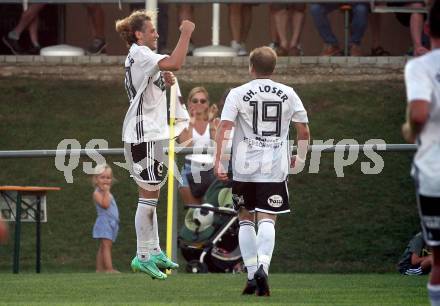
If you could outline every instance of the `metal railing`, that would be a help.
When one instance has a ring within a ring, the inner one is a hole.
[[[99,154],[103,156],[124,156],[124,148],[114,148],[112,149],[95,149],[91,150],[87,149],[48,150],[6,150],[0,151],[0,159],[13,158],[46,158],[55,157],[59,155],[67,156],[66,155],[86,157],[91,155],[95,155]],[[330,146],[326,145],[311,145],[307,151],[312,152],[316,151],[325,153],[371,150],[382,152],[415,152],[418,147],[414,144],[361,144],[359,145],[334,145]],[[192,147],[181,147],[177,146],[174,154],[183,155],[194,153]],[[214,147],[208,147],[202,151],[197,149],[197,153],[214,153]],[[292,146],[292,152],[296,153],[296,146]],[[168,148],[165,147],[163,152],[168,153]]]
[[[367,1],[353,0],[275,0],[277,1],[271,0],[156,0],[156,3],[188,3],[197,4],[220,3],[236,3],[247,4],[270,3],[276,2],[277,3],[350,3],[367,2]],[[2,0],[0,4],[9,3],[59,3],[110,3],[123,4],[138,3],[155,2],[150,0],[81,0]],[[424,0],[387,0],[386,3],[403,3],[424,2]],[[368,1],[369,3],[374,3],[377,1]]]

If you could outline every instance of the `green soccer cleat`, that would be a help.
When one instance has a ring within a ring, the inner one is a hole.
[[[151,260],[155,263],[158,268],[163,269],[176,269],[180,266],[176,263],[175,263],[172,261],[161,251],[158,255],[149,255],[151,256]]]
[[[152,257],[147,261],[143,262],[138,259],[136,255],[132,260],[131,264],[131,268],[133,272],[138,272],[140,271],[145,273],[152,277],[154,279],[164,280],[168,277],[163,273],[159,270],[154,261]]]

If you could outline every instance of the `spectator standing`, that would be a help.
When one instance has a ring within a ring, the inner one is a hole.
[[[400,23],[405,26],[409,26],[411,39],[413,45],[411,54],[414,56],[419,56],[424,54],[429,51],[428,42],[424,43],[424,28],[425,18],[424,14],[418,13],[397,13],[396,16]],[[400,6],[404,6],[409,8],[418,9],[423,8],[426,4],[419,2],[412,3],[397,3],[394,5]]]
[[[92,55],[96,55],[105,52],[106,45],[105,36],[105,14],[101,5],[96,3],[94,4],[85,4],[87,11],[88,17],[91,24],[91,31],[93,38],[92,43],[88,46],[87,50],[86,50],[88,54]]]
[[[2,38],[3,43],[10,49],[12,53],[16,55],[25,54],[39,54],[41,47],[39,40],[39,36],[38,32],[39,28],[39,17],[40,11],[47,5],[42,3],[38,3],[29,5],[28,9],[23,12],[20,17],[18,24],[7,35]],[[19,41],[22,33],[25,29],[29,29],[29,35],[31,40],[32,46],[30,49],[26,50],[20,45]]]
[[[118,273],[118,271],[113,268],[112,259],[112,246],[117,237],[119,229],[119,213],[115,198],[111,192],[111,188],[113,180],[113,176],[112,169],[106,164],[102,165],[98,165],[93,176],[93,184],[95,188],[93,195],[93,199],[96,207],[97,217],[93,230],[93,238],[100,241],[96,259],[96,272]]]
[[[228,4],[229,10],[229,22],[232,39],[231,43],[231,47],[236,51],[238,56],[244,56],[248,54],[246,49],[245,42],[248,36],[252,21],[252,10],[253,4],[246,4],[232,3]]]
[[[269,4],[269,15],[270,31],[271,41],[269,45],[269,47],[275,50],[279,47],[279,35],[277,30],[276,25],[275,17],[276,11],[273,6],[273,4]]]
[[[372,13],[371,20],[371,33],[372,43],[371,52],[371,56],[390,56],[390,52],[387,51],[381,46],[380,41],[381,34],[382,28],[382,18],[381,14],[376,13]],[[382,2],[384,3],[379,3],[375,6],[386,6],[386,2]]]
[[[440,130],[440,0],[435,0],[429,13],[428,26],[432,51],[411,60],[405,65],[405,80],[408,102],[406,123],[401,127],[404,139],[411,143],[417,142],[417,151],[413,159],[412,175],[416,184],[416,193],[423,234],[426,244],[432,247],[433,263],[431,275],[428,285],[428,293],[432,306],[440,306],[440,175],[440,144],[439,140]]]
[[[241,294],[256,294],[262,296],[270,296],[268,280],[269,269],[275,244],[275,224],[277,215],[290,212],[286,180],[290,162],[288,136],[292,120],[297,131],[299,154],[294,160],[297,165],[305,163],[309,138],[308,118],[302,102],[292,88],[271,80],[277,58],[276,54],[270,47],[263,47],[252,50],[249,59],[249,71],[253,78],[250,82],[231,90],[226,99],[216,137],[216,154],[214,170],[219,180],[225,181],[229,178],[227,168],[222,164],[223,152],[232,129],[235,123],[232,150],[232,160],[233,180],[232,185],[233,203],[239,217],[239,243],[242,256],[248,272],[246,286]],[[255,229],[255,221],[258,221],[258,234]]]
[[[339,8],[341,4],[333,3],[316,3],[310,5],[310,11],[314,21],[314,23],[325,45],[320,55],[323,56],[329,56],[340,55],[342,51],[339,46],[338,41],[332,30],[328,17],[329,13]],[[362,53],[360,45],[366,29],[368,21],[368,15],[369,11],[368,4],[363,2],[359,3],[355,3],[351,4],[351,21],[350,50],[350,56],[361,56]]]
[[[301,55],[300,40],[305,18],[305,14],[306,6],[304,3],[297,3],[293,4],[270,4],[275,12],[275,22],[277,30],[279,37],[279,47],[276,51],[278,56],[284,56],[288,55],[293,56],[297,56]],[[288,27],[289,21],[291,26],[291,38],[289,41],[287,37],[288,31]]]
[[[39,28],[39,15],[41,11],[47,4],[41,3],[30,4],[27,10],[23,12],[18,23],[15,28],[2,38],[3,43],[10,49],[13,54],[39,54],[41,47],[39,40],[38,30]],[[86,4],[85,6],[87,10],[88,17],[91,24],[91,29],[93,40],[89,47],[86,50],[88,54],[99,54],[104,51],[106,46],[105,37],[105,17],[104,12],[100,4]],[[32,46],[29,50],[24,50],[21,46],[19,42],[22,33],[25,29],[29,29],[29,35],[31,40]]]
[[[178,11],[178,24],[180,25],[184,20],[188,20],[194,23],[194,5],[189,3],[181,3],[177,5]],[[195,48],[194,44],[192,40],[190,40],[190,42],[187,55],[192,55],[193,52]]]

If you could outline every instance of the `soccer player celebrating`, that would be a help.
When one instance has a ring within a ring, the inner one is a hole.
[[[220,180],[227,180],[227,166],[223,165],[222,157],[231,129],[235,126],[232,144],[232,158],[233,180],[232,188],[234,207],[239,213],[239,243],[242,256],[248,272],[248,280],[242,294],[256,294],[260,296],[269,296],[268,273],[275,242],[275,223],[277,214],[290,213],[287,185],[287,177],[291,161],[288,138],[291,120],[296,128],[299,147],[298,154],[292,158],[295,167],[304,166],[310,136],[306,111],[300,99],[292,88],[270,80],[277,62],[277,55],[270,47],[261,47],[253,50],[249,58],[249,71],[253,80],[239,87],[232,89],[226,99],[221,116],[221,120],[216,137],[216,148],[215,173]],[[255,221],[258,221],[258,234],[255,229]]]
[[[402,132],[405,139],[411,143],[417,142],[418,148],[413,160],[412,175],[416,184],[416,192],[424,238],[427,244],[432,247],[433,255],[433,265],[430,280],[428,284],[428,293],[432,306],[440,306],[440,44],[440,0],[436,0],[430,10],[427,28],[431,43],[432,51],[408,62],[405,68],[405,79],[408,103],[407,112],[407,121],[402,127]]]
[[[174,50],[170,56],[157,54],[153,52],[157,47],[158,34],[153,24],[154,13],[147,11],[135,11],[129,16],[116,22],[116,30],[126,42],[130,49],[125,62],[125,85],[130,101],[130,105],[125,117],[123,127],[124,154],[132,175],[139,186],[139,196],[137,209],[135,217],[135,224],[137,239],[137,254],[131,262],[131,267],[134,272],[141,271],[149,275],[154,279],[166,279],[166,275],[158,269],[175,269],[179,266],[170,260],[160,249],[159,242],[156,208],[161,184],[164,180],[163,169],[163,144],[169,137],[167,118],[168,113],[165,86],[171,86],[175,81],[174,75],[170,71],[180,70],[186,56],[190,39],[195,27],[194,23],[187,21],[183,21],[180,27],[180,37]]]

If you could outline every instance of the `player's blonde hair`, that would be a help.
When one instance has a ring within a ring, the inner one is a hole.
[[[113,180],[113,175],[112,168],[106,163],[102,164],[98,164],[95,168],[94,171],[94,173],[92,176],[92,182],[93,186],[97,187],[97,180],[98,176],[105,172],[105,171],[109,170],[112,178]]]
[[[263,75],[267,76],[272,74],[275,68],[277,60],[277,56],[274,50],[269,47],[264,46],[255,49],[250,53],[249,60],[250,65],[255,71],[259,75]]]
[[[145,30],[145,21],[149,21],[153,22],[156,17],[156,13],[151,11],[141,10],[132,12],[129,16],[122,19],[116,21],[116,27],[115,25],[116,30],[120,35],[122,39],[126,42],[128,47],[137,42],[137,39],[135,33],[137,31],[141,31],[141,32]]]

